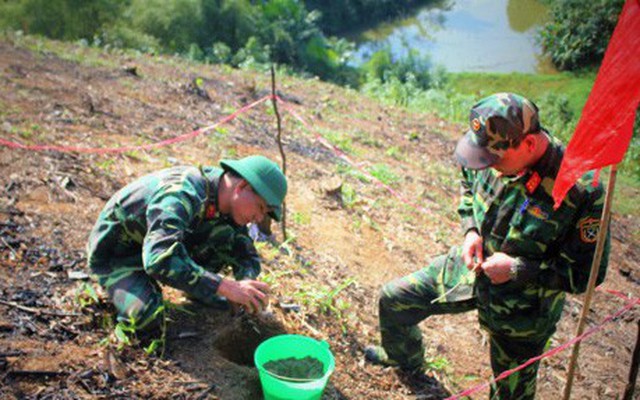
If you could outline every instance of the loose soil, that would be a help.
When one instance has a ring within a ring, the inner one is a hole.
[[[123,185],[151,171],[176,164],[215,164],[220,158],[262,154],[278,160],[275,113],[268,102],[205,134],[174,145],[150,150],[111,154],[23,150],[0,146],[0,399],[118,398],[191,399],[259,399],[262,392],[252,356],[256,347],[267,338],[284,333],[304,334],[329,343],[337,362],[323,399],[440,399],[490,379],[487,336],[478,326],[476,313],[433,317],[421,325],[428,348],[429,379],[419,385],[389,369],[363,363],[363,350],[368,343],[378,343],[377,294],[382,283],[427,265],[430,259],[461,241],[455,209],[457,198],[456,168],[450,156],[462,126],[453,126],[427,113],[417,114],[382,105],[353,91],[320,82],[281,75],[277,84],[280,93],[314,130],[332,138],[354,163],[356,169],[327,148],[280,107],[290,189],[287,201],[287,231],[293,238],[284,244],[279,227],[274,225],[275,241],[257,243],[264,261],[263,277],[271,286],[271,307],[261,316],[236,315],[190,302],[181,292],[164,287],[165,297],[178,307],[170,309],[164,356],[148,355],[138,346],[121,343],[114,335],[112,309],[103,297],[94,303],[84,251],[87,236],[106,200]],[[270,93],[269,74],[187,63],[174,58],[132,55],[22,37],[4,37],[0,42],[0,138],[24,143],[103,148],[141,145],[169,139],[216,122],[240,107]],[[639,314],[636,308],[610,323],[583,343],[572,399],[619,399],[626,384]],[[607,279],[603,287],[639,297],[640,225],[637,216],[614,214],[612,222],[612,250]],[[566,351],[542,362],[538,382],[539,399],[561,398],[569,355]],[[572,338],[584,297],[568,296],[564,316],[550,345],[556,347]],[[599,290],[590,308],[587,325],[591,328],[624,305],[622,300]],[[357,173],[358,168],[377,172],[406,202]],[[471,397],[487,398],[487,389]],[[202,85],[194,87],[196,77],[203,77]]]

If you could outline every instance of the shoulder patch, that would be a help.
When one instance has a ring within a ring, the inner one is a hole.
[[[579,227],[581,241],[585,243],[596,243],[600,226],[600,220],[592,217],[588,217],[579,221],[578,227]]]

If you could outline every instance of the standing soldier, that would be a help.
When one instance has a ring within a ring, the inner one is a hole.
[[[563,145],[540,126],[537,107],[530,101],[516,94],[500,93],[481,99],[470,111],[470,129],[458,143],[455,154],[462,169],[460,213],[464,238],[462,247],[453,247],[448,254],[438,257],[426,268],[386,284],[382,289],[379,301],[379,312],[382,346],[368,346],[364,356],[372,363],[397,366],[410,372],[424,373],[422,336],[417,324],[431,315],[464,312],[477,308],[480,325],[490,334],[491,365],[495,376],[541,354],[561,315],[566,292],[580,293],[586,290],[604,199],[602,186],[593,184],[593,173],[587,174],[574,186],[558,209],[554,210],[551,194],[564,152]],[[537,362],[492,386],[491,399],[534,399],[538,364]],[[607,239],[597,283],[604,281],[610,243]]]
[[[180,289],[192,297],[207,304],[224,304],[227,300],[242,307],[249,312],[259,312],[267,303],[268,284],[255,280],[260,272],[260,260],[246,227],[249,222],[258,223],[267,214],[278,221],[281,216],[281,206],[287,191],[286,178],[275,163],[263,156],[251,156],[242,159],[221,161],[220,167],[176,167],[162,170],[143,177],[124,187],[108,201],[91,232],[88,244],[88,265],[100,284],[105,288],[118,313],[118,320],[130,322],[143,336],[156,336],[163,317],[163,296],[158,282]],[[226,266],[231,266],[236,280],[225,278],[218,274]]]

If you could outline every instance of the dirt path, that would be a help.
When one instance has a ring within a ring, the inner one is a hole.
[[[187,302],[180,293],[167,288],[166,297],[194,312],[173,311],[168,333],[170,339],[165,359],[145,356],[140,349],[105,342],[113,328],[104,302],[81,307],[81,301],[90,302],[85,280],[76,279],[85,271],[84,246],[90,228],[107,198],[125,183],[152,170],[176,164],[210,164],[222,158],[259,153],[278,159],[273,137],[275,124],[270,104],[262,105],[215,131],[177,145],[147,152],[133,151],[118,155],[98,155],[31,152],[0,147],[0,299],[6,302],[0,306],[0,398],[105,398],[254,399],[260,396],[260,385],[252,361],[253,349],[265,338],[285,332],[306,334],[329,342],[336,357],[336,369],[324,399],[372,399],[439,398],[483,382],[490,377],[487,337],[478,327],[475,313],[435,317],[422,325],[434,376],[438,383],[416,395],[390,370],[362,364],[362,346],[378,340],[376,299],[380,284],[421,267],[459,240],[455,207],[457,196],[455,169],[450,156],[459,127],[450,126],[429,115],[414,115],[402,110],[386,108],[351,91],[318,82],[282,76],[278,87],[314,127],[334,142],[362,167],[382,178],[408,201],[424,208],[418,212],[372,183],[320,144],[291,117],[285,116],[285,145],[292,190],[288,199],[289,230],[296,238],[288,244],[289,254],[269,244],[260,244],[265,278],[274,288],[272,314],[257,319],[239,318]],[[219,120],[240,106],[261,97],[270,86],[267,75],[185,63],[175,59],[100,53],[92,49],[26,39],[0,41],[0,138],[23,142],[102,147],[144,144],[171,138]],[[581,366],[574,389],[576,399],[614,399],[620,396],[626,383],[638,309],[612,323],[582,346]],[[612,261],[605,287],[640,297],[638,216],[614,215]],[[540,399],[558,398],[563,388],[568,352],[542,363],[539,379]],[[570,297],[552,347],[571,338],[581,303],[581,297]],[[589,319],[590,327],[624,305],[619,299],[598,292]],[[208,100],[192,88],[195,77],[202,77]],[[63,316],[34,313],[34,308],[71,314]],[[289,303],[300,305],[300,312],[286,311]],[[486,398],[486,390],[472,398]],[[138,76],[128,73],[134,65]]]

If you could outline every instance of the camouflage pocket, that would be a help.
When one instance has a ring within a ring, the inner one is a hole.
[[[511,337],[529,337],[536,336],[540,329],[540,324],[545,318],[542,314],[536,287],[526,288],[508,283],[500,285],[493,285],[489,283],[485,289],[486,293],[484,296],[478,295],[479,303],[478,309],[481,320],[492,332]]]

